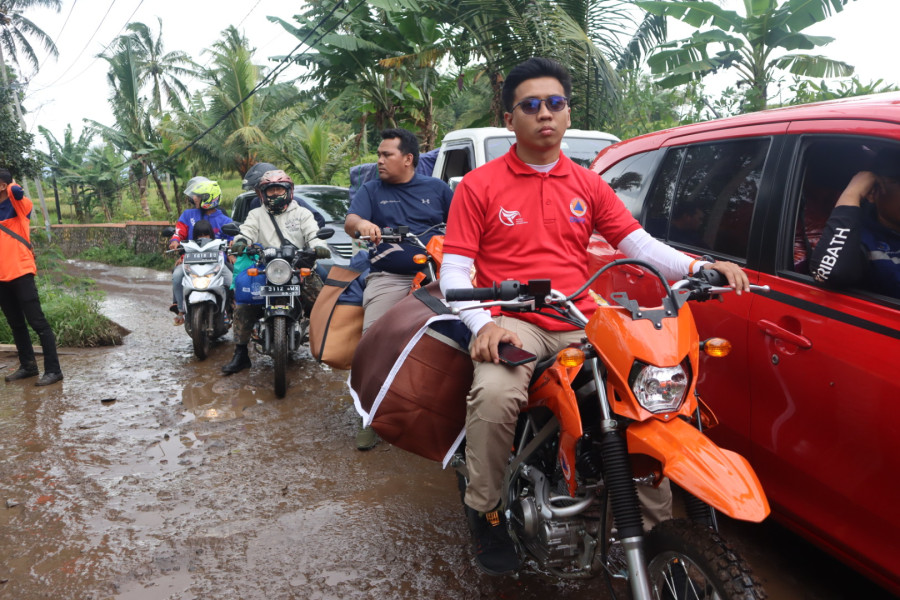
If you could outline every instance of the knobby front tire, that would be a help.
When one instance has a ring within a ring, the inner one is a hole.
[[[287,384],[287,365],[289,352],[287,322],[287,317],[283,316],[276,316],[274,319],[273,336],[273,351],[272,355],[274,363],[274,389],[276,397],[281,398],[285,396]]]
[[[759,580],[752,572],[748,564],[713,530],[683,519],[663,521],[647,535],[646,551],[650,588],[655,600],[694,600],[714,598],[724,600],[762,600],[768,597]]]

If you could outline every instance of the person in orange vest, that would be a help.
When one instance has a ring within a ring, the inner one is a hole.
[[[30,238],[30,221],[33,205],[20,186],[15,183],[9,170],[0,167],[0,306],[13,334],[20,364],[19,369],[5,377],[5,381],[10,382],[39,375],[35,354],[28,330],[28,325],[38,334],[44,355],[44,373],[34,385],[40,386],[50,385],[62,381],[63,377],[58,357],[55,336],[43,313],[35,282],[36,266]]]

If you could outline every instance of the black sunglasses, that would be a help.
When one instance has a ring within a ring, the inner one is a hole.
[[[542,103],[545,103],[548,109],[552,112],[560,112],[566,108],[568,100],[565,96],[553,95],[544,99],[536,98],[527,98],[514,105],[511,112],[517,107],[521,107],[523,113],[527,115],[532,115],[537,114],[540,110]]]

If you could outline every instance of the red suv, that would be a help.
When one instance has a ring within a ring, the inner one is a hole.
[[[900,94],[881,95],[773,110],[665,130],[615,144],[601,152],[592,166],[611,186],[649,233],[685,252],[738,262],[747,270],[752,282],[772,286],[768,294],[746,294],[693,307],[702,337],[715,335],[730,338],[735,350],[725,359],[708,359],[698,388],[721,422],[709,435],[748,458],[760,477],[777,519],[900,595],[900,484],[896,480],[900,463],[900,300],[857,288],[837,290],[822,288],[809,273],[809,258],[837,198],[855,173],[866,168],[874,153],[900,146]],[[597,235],[590,248],[597,268],[616,253]]]

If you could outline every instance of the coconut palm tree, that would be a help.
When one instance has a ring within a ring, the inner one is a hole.
[[[16,65],[20,64],[19,56],[23,55],[35,70],[39,68],[39,61],[34,48],[31,43],[30,38],[39,42],[52,58],[58,58],[58,50],[52,39],[39,27],[22,13],[29,8],[40,7],[54,8],[58,13],[62,4],[61,0],[0,0],[0,63],[6,78],[4,56],[4,51]]]
[[[233,26],[229,26],[208,51],[213,55],[210,64],[200,75],[210,84],[204,92],[196,92],[189,99],[184,110],[179,110],[175,119],[165,127],[165,132],[174,142],[172,148],[179,151],[187,149],[187,154],[199,167],[213,171],[237,171],[242,177],[252,165],[259,161],[258,148],[277,129],[269,123],[278,113],[300,101],[300,94],[293,85],[286,83],[272,83],[259,87],[264,80],[263,68],[253,63],[253,52],[245,38]]]
[[[179,77],[195,75],[197,66],[187,53],[180,51],[165,52],[162,37],[162,20],[158,18],[159,30],[155,40],[149,27],[143,23],[137,22],[127,24],[128,35],[134,42],[132,47],[137,57],[140,74],[141,86],[151,86],[151,100],[149,108],[157,114],[163,112],[163,95],[169,103],[176,98],[188,98],[189,90]]]
[[[806,52],[832,42],[833,38],[803,34],[803,30],[842,10],[848,0],[787,0],[779,4],[778,0],[744,1],[745,15],[724,9],[713,2],[662,0],[636,2],[642,9],[659,16],[676,18],[698,30],[688,38],[663,44],[648,61],[653,73],[662,77],[660,85],[672,87],[706,76],[723,68],[733,68],[739,75],[739,82],[747,87],[746,97],[751,111],[766,108],[769,86],[778,71],[786,70],[796,75],[811,77],[844,77],[852,75],[854,68],[846,63]]]
[[[284,129],[274,134],[258,148],[264,158],[278,165],[282,165],[295,179],[296,184],[330,184],[338,173],[344,173],[349,167],[353,136],[341,137],[333,133],[326,118],[309,118],[304,120],[300,115],[301,111],[287,111],[272,121],[272,126],[284,125]]]
[[[116,123],[115,128],[88,119],[92,127],[117,148],[129,155],[133,178],[137,183],[141,207],[147,217],[151,216],[147,195],[147,177],[149,172],[156,184],[167,213],[171,212],[167,197],[150,159],[159,144],[159,135],[153,125],[147,103],[141,93],[141,79],[140,52],[135,52],[135,41],[128,36],[119,38],[118,43],[105,54],[100,55],[109,63],[108,81],[113,91],[109,100]]]

